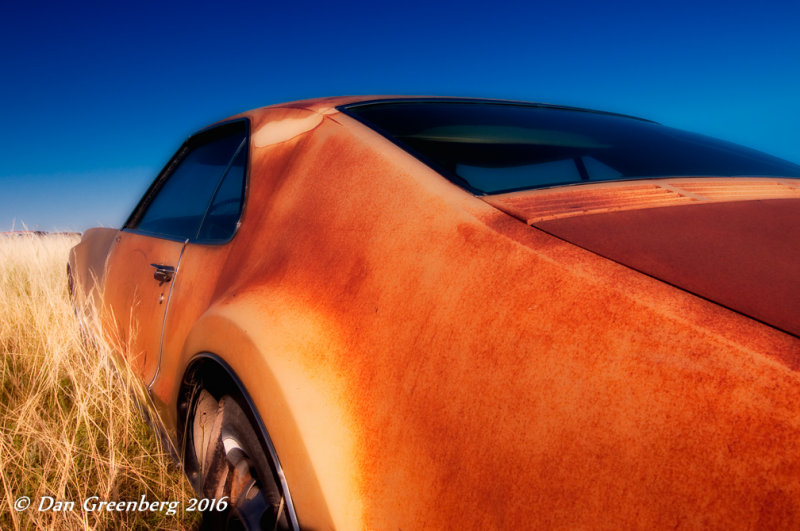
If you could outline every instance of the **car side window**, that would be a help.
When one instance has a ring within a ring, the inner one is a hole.
[[[246,164],[247,127],[243,121],[224,125],[191,138],[178,153],[168,167],[156,181],[126,227],[137,231],[177,240],[197,240],[204,219],[209,217],[208,232],[213,240],[229,238],[235,230],[240,210]],[[224,207],[233,205],[235,192],[228,189],[238,186],[239,196],[235,209]],[[215,197],[228,201],[224,204],[219,204]],[[227,222],[218,218],[225,215]],[[228,195],[223,199],[221,192]],[[229,185],[225,183],[239,180]],[[220,225],[230,230],[224,231]],[[226,231],[225,236],[218,236]]]
[[[247,160],[247,144],[243,142],[228,169],[216,193],[203,221],[198,237],[200,241],[222,241],[230,239],[236,231],[241,213],[244,191]]]

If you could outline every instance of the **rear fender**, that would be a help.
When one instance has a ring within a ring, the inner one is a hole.
[[[295,375],[289,374],[274,362],[276,357],[271,349],[277,345],[265,345],[262,337],[254,337],[250,331],[262,331],[267,327],[263,319],[258,319],[250,312],[240,312],[229,306],[214,306],[198,320],[187,337],[181,358],[184,378],[160,378],[151,390],[158,403],[167,393],[173,396],[170,402],[179,406],[168,413],[178,416],[172,424],[177,430],[179,449],[183,444],[183,422],[186,412],[181,410],[181,382],[192,373],[197,363],[210,361],[219,365],[241,387],[240,391],[251,404],[263,425],[265,439],[270,440],[282,468],[302,526],[316,528],[335,528],[327,501],[323,493],[317,471],[306,445],[306,437],[298,424],[296,414],[297,406],[286,391],[287,383],[298,381]],[[168,385],[175,385],[171,391],[164,388]],[[241,319],[243,315],[250,318],[245,323]]]

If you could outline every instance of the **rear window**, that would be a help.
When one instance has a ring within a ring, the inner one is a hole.
[[[457,184],[476,194],[493,194],[518,190],[600,181],[682,176],[767,176],[800,177],[800,166],[754,150],[700,135],[684,132],[645,120],[607,113],[541,105],[465,100],[394,100],[345,105],[340,109],[382,134]]]

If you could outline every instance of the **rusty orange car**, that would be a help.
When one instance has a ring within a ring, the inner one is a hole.
[[[231,500],[219,525],[297,529],[786,527],[800,524],[800,166],[761,153],[638,118],[576,108],[520,102],[444,98],[354,97],[301,101],[252,110],[206,128],[189,138],[161,172],[121,229],[89,229],[70,255],[69,276],[75,299],[91,301],[105,333],[128,345],[124,357],[146,386],[195,488],[207,498]]]

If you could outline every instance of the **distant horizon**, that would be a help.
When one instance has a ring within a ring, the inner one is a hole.
[[[49,236],[81,236],[84,232],[72,231],[40,231],[14,231],[0,232],[0,237],[10,237],[15,236],[19,237],[30,236],[38,236],[42,237]]]

